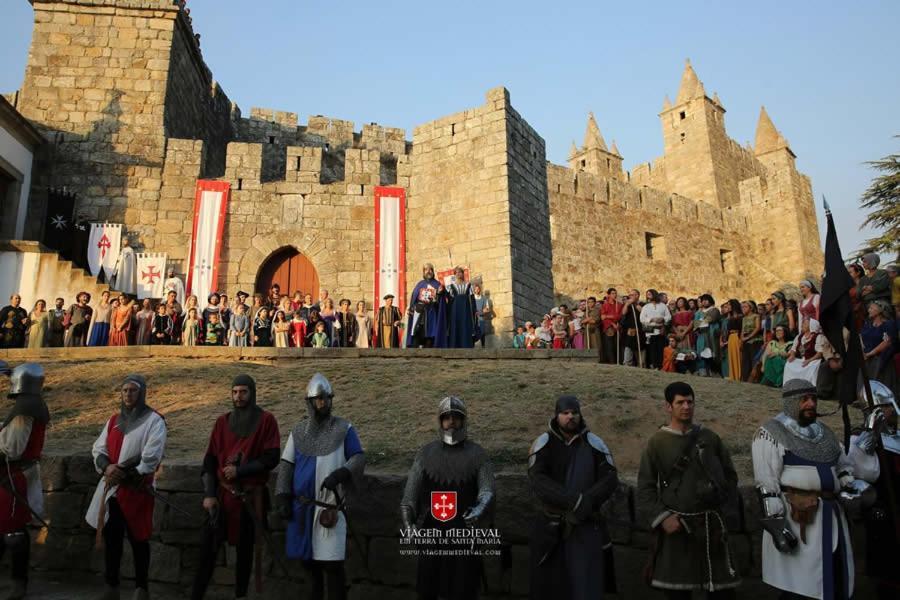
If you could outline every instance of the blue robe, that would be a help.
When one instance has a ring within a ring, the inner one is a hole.
[[[463,284],[453,284],[446,290],[449,303],[448,310],[449,329],[447,347],[452,348],[473,348],[477,326],[476,305],[471,285],[468,283]],[[462,290],[457,287],[462,285]]]
[[[423,279],[415,286],[410,299],[409,308],[414,307],[419,301],[420,297],[424,298],[427,288],[433,288],[433,301],[425,306],[424,312],[419,315],[419,319],[424,318],[426,325],[426,337],[434,339],[433,347],[446,347],[446,311],[444,297],[438,293],[441,283],[436,279]],[[413,325],[415,313],[408,316],[406,343],[407,347],[413,347]]]

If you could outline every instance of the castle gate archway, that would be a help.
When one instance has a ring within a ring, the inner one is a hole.
[[[292,246],[286,246],[276,251],[260,266],[256,280],[256,291],[267,295],[272,285],[276,283],[280,286],[281,294],[292,296],[294,292],[299,291],[305,294],[311,294],[314,300],[318,299],[319,285],[319,279],[317,271],[308,258]]]

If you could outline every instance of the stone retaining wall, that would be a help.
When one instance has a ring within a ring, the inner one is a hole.
[[[414,558],[402,557],[398,551],[398,506],[404,482],[402,475],[369,473],[362,487],[354,497],[349,519],[356,538],[367,549],[363,554],[353,541],[347,566],[351,599],[413,599],[416,566]],[[45,456],[42,465],[47,521],[52,525],[50,532],[37,532],[32,561],[33,569],[97,574],[98,588],[101,584],[102,554],[93,550],[94,531],[82,520],[98,478],[87,454]],[[157,502],[155,507],[150,580],[189,587],[197,565],[202,513],[199,461],[166,461],[158,476],[158,489],[170,502],[192,514],[190,519]],[[490,598],[517,598],[527,596],[529,575],[527,542],[536,507],[524,473],[501,473],[497,475],[498,497],[496,523],[511,551],[511,568],[503,571],[499,557],[485,559]],[[642,584],[640,574],[646,558],[650,538],[642,508],[636,505],[632,482],[624,482],[605,508],[615,549],[616,574],[621,598],[651,598],[657,595]],[[741,502],[728,517],[734,565],[744,577],[742,596],[774,599],[777,595],[760,582],[760,539],[757,506],[752,488],[741,488]],[[290,581],[268,555],[265,560],[265,598],[297,597],[300,587],[307,588],[306,577],[298,561],[283,561],[291,572]],[[229,585],[234,581],[223,551],[220,555],[211,598],[231,598]],[[284,523],[273,512],[268,518],[279,552],[283,546]],[[125,576],[134,572],[126,556]],[[869,597],[864,590],[858,590],[857,598]],[[863,548],[862,540],[855,539],[854,548]],[[226,559],[232,565],[234,553],[230,550]]]

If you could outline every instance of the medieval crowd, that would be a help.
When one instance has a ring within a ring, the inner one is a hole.
[[[347,507],[360,493],[366,459],[363,446],[366,434],[335,414],[339,395],[327,378],[316,372],[307,385],[303,399],[308,415],[290,428],[284,448],[280,445],[282,424],[267,410],[254,378],[240,374],[221,392],[230,394],[228,410],[213,422],[201,468],[203,523],[198,523],[200,541],[190,598],[204,598],[223,543],[234,547],[234,598],[246,598],[252,577],[258,592],[264,587],[261,552],[264,545],[284,578],[295,584],[297,561],[307,573],[305,597],[315,600],[347,598],[348,586],[344,566],[354,530]],[[851,517],[862,515],[867,529],[866,571],[875,581],[880,598],[898,598],[900,572],[895,565],[900,549],[900,440],[897,403],[889,388],[873,380],[871,400],[860,391],[861,423],[846,450],[818,416],[818,395],[814,383],[797,378],[784,383],[782,411],[759,427],[752,441],[753,472],[760,502],[762,579],[788,598],[851,599],[855,584],[854,551],[849,533]],[[689,599],[695,591],[713,598],[734,598],[741,582],[728,536],[728,521],[738,505],[738,478],[727,448],[718,434],[693,419],[698,399],[689,384],[678,381],[664,389],[666,424],[648,439],[641,458],[636,491],[639,517],[653,533],[643,579],[671,599]],[[615,557],[602,507],[620,485],[612,450],[587,424],[577,397],[564,395],[556,399],[547,428],[530,444],[527,473],[539,509],[530,534],[531,599],[595,600],[616,591]],[[440,399],[434,420],[436,437],[414,455],[397,512],[398,531],[418,549],[417,592],[421,600],[477,600],[487,577],[476,540],[494,531],[497,497],[490,455],[469,436],[468,409],[461,399],[451,396]],[[91,447],[98,481],[85,517],[105,555],[105,589],[98,599],[119,600],[124,540],[128,539],[134,562],[134,600],[150,599],[148,580],[155,503],[183,512],[156,491],[153,480],[164,459],[168,430],[165,417],[148,406],[146,378],[133,373],[121,383],[115,409]],[[14,403],[0,429],[0,449],[5,465],[0,491],[0,554],[9,551],[13,588],[7,598],[21,600],[28,592],[31,522],[46,527],[39,463],[51,415],[43,397],[44,370],[37,363],[25,363],[10,371],[9,397]],[[287,524],[282,548],[277,547],[267,527],[272,512]],[[441,540],[464,540],[450,549]],[[367,564],[365,547],[353,541]],[[274,499],[267,484],[274,477]]]
[[[237,292],[232,301],[225,293],[211,292],[202,308],[196,295],[186,295],[181,279],[170,269],[164,286],[166,298],[155,301],[146,298],[140,302],[131,294],[103,291],[97,305],[91,305],[91,294],[82,291],[67,308],[65,298],[56,298],[50,310],[45,299],[38,299],[30,313],[21,306],[21,295],[13,294],[8,305],[0,310],[0,347],[9,348],[151,345],[218,346],[399,348],[403,346],[472,347],[479,342],[484,346],[492,315],[492,302],[482,291],[480,282],[466,282],[464,269],[457,268],[456,283],[446,287],[435,279],[433,266],[427,265],[425,278],[416,288],[405,316],[394,303],[394,295],[386,294],[373,316],[365,300],[354,302],[344,297],[336,302],[326,289],[320,289],[314,302],[312,294],[298,290],[288,294],[276,283],[265,293]]]
[[[621,299],[616,288],[609,288],[603,300],[592,297],[580,301],[573,309],[563,304],[548,311],[537,326],[531,321],[518,328],[512,344],[517,348],[589,349],[597,351],[602,362],[637,366],[665,371],[720,377],[778,387],[790,379],[801,378],[816,383],[823,397],[831,397],[842,362],[823,333],[819,320],[820,293],[813,282],[805,279],[798,284],[800,297],[796,300],[777,290],[763,301],[730,299],[719,305],[709,293],[693,298],[672,298],[664,292],[631,290]],[[897,320],[900,315],[900,281],[897,264],[881,270],[877,254],[866,254],[860,263],[847,267],[857,285],[850,290],[856,329],[860,334],[869,376],[885,383],[896,392],[900,359]]]

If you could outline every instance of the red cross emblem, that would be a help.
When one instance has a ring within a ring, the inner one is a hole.
[[[446,522],[451,520],[457,515],[457,493],[450,491],[439,491],[435,492],[431,492],[431,513],[434,518],[441,522]]]
[[[142,271],[142,279],[152,285],[155,281],[161,277],[161,273],[158,271],[154,265],[150,265],[147,271]]]
[[[105,232],[98,242],[97,246],[100,251],[100,255],[101,261],[105,258],[106,251],[111,247],[111,243]]]

